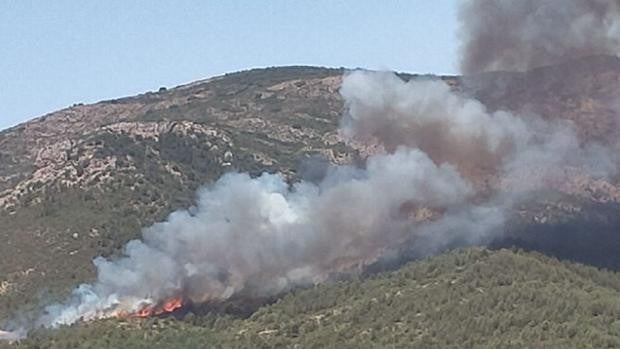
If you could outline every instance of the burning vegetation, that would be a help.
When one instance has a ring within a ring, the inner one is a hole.
[[[129,314],[129,317],[134,317],[145,318],[154,316],[158,316],[167,314],[172,313],[179,309],[183,306],[183,301],[179,298],[173,298],[163,302],[162,304],[153,306],[146,306],[139,310],[134,314]]]

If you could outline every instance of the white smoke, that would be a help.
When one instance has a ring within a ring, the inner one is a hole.
[[[24,329],[20,329],[12,332],[4,331],[0,330],[0,341],[15,342],[21,339],[26,336],[26,332]]]
[[[483,243],[499,234],[516,197],[502,190],[500,178],[526,175],[532,166],[544,169],[540,179],[528,181],[527,191],[542,185],[544,177],[554,175],[560,165],[580,166],[600,176],[614,169],[603,148],[580,145],[568,124],[551,124],[534,117],[517,116],[506,112],[489,113],[481,103],[455,95],[443,82],[430,80],[405,82],[393,74],[358,71],[346,75],[341,90],[347,110],[341,131],[349,140],[379,145],[382,150],[368,158],[364,167],[330,167],[318,183],[302,181],[290,186],[277,174],[264,174],[257,178],[237,173],[227,175],[199,192],[195,207],[171,214],[167,220],[144,230],[142,240],[129,241],[121,259],[96,258],[97,282],[79,286],[67,302],[47,307],[46,314],[38,319],[37,326],[51,327],[138,311],[146,305],[158,304],[174,296],[198,303],[224,300],[234,296],[260,297],[278,294],[293,287],[323,282],[336,273],[354,272],[388,254],[404,249],[412,250],[419,255],[432,254],[450,245]]]

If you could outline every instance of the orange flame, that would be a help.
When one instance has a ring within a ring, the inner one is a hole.
[[[173,312],[183,306],[183,301],[179,298],[173,298],[164,303],[162,307],[163,311],[168,313]]]
[[[148,306],[139,310],[135,314],[136,317],[144,318],[161,315],[166,313],[170,313],[182,307],[183,303],[182,299],[178,298],[171,298],[162,304],[155,306]]]

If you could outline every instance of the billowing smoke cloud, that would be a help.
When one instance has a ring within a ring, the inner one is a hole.
[[[598,177],[608,176],[615,171],[615,163],[607,149],[599,145],[580,142],[570,122],[562,119],[547,121],[533,115],[517,115],[504,111],[489,113],[484,105],[476,100],[465,98],[452,92],[448,85],[438,80],[404,82],[394,74],[384,73],[363,74],[363,73],[350,74],[345,80],[341,92],[347,102],[349,112],[343,120],[342,131],[345,136],[366,143],[376,143],[389,152],[403,146],[419,149],[429,156],[436,164],[448,163],[454,165],[462,176],[478,190],[483,189],[485,185],[501,185],[497,181],[522,177],[536,172],[536,178],[531,177],[523,184],[534,188],[550,176],[557,177],[559,166],[579,167],[588,173]]]
[[[190,210],[175,212],[166,222],[155,225],[145,230],[141,241],[132,241],[125,248],[126,257],[119,260],[95,259],[99,277],[94,285],[84,285],[77,289],[71,302],[48,309],[50,316],[42,319],[43,323],[52,325],[70,323],[81,317],[94,318],[120,311],[132,312],[145,304],[180,296],[195,302],[222,300],[234,295],[257,297],[276,294],[293,286],[322,282],[333,272],[346,272],[376,260],[387,249],[403,242],[411,228],[400,209],[404,203],[425,204],[440,207],[462,203],[472,191],[451,165],[437,166],[420,150],[402,148],[390,154],[376,156],[369,160],[365,170],[346,167],[332,169],[320,185],[302,182],[290,188],[279,175],[266,174],[254,179],[245,174],[230,174],[223,177],[215,184],[199,193],[197,206]]]
[[[518,119],[506,112],[488,113],[483,105],[477,101],[465,99],[452,93],[447,85],[439,81],[413,82],[406,84],[393,74],[384,73],[375,75],[371,78],[364,74],[352,74],[344,82],[341,93],[348,102],[350,112],[343,121],[343,133],[348,137],[357,139],[365,143],[379,142],[389,153],[401,145],[419,149],[429,155],[435,163],[449,163],[455,165],[463,175],[471,177],[473,171],[481,170],[494,173],[498,171],[506,157],[527,146],[533,130],[527,127],[525,120]]]
[[[492,70],[526,70],[541,66],[559,63],[569,59],[590,55],[601,54],[617,55],[620,51],[620,1],[615,0],[469,0],[464,2],[460,10],[462,50],[461,70],[465,73],[473,73]]]
[[[603,148],[580,145],[569,124],[552,124],[533,117],[518,116],[505,112],[489,113],[481,103],[454,94],[443,82],[430,80],[405,82],[393,74],[356,71],[345,76],[341,92],[346,102],[347,111],[340,132],[353,143],[377,146],[362,168],[350,166],[329,167],[322,178],[289,185],[278,174],[264,174],[256,179],[244,174],[229,174],[199,192],[195,207],[173,213],[167,220],[144,230],[142,239],[129,242],[121,259],[96,258],[97,282],[79,286],[67,302],[48,307],[45,314],[38,319],[37,326],[53,327],[74,322],[134,313],[145,307],[176,298],[198,303],[224,300],[233,296],[260,297],[278,294],[293,287],[324,282],[336,273],[355,272],[385,256],[404,249],[423,255],[432,254],[450,245],[483,243],[500,233],[510,209],[518,199],[509,193],[522,190],[504,183],[506,178],[528,175],[532,164],[541,175],[535,180],[528,178],[528,191],[542,184],[547,176],[555,175],[559,166],[577,166],[599,176],[605,175],[614,169]]]

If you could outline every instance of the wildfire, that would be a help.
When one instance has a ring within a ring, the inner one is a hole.
[[[171,298],[162,304],[154,306],[148,306],[143,308],[134,314],[136,317],[145,318],[164,314],[173,312],[183,306],[183,300],[179,298]]]

